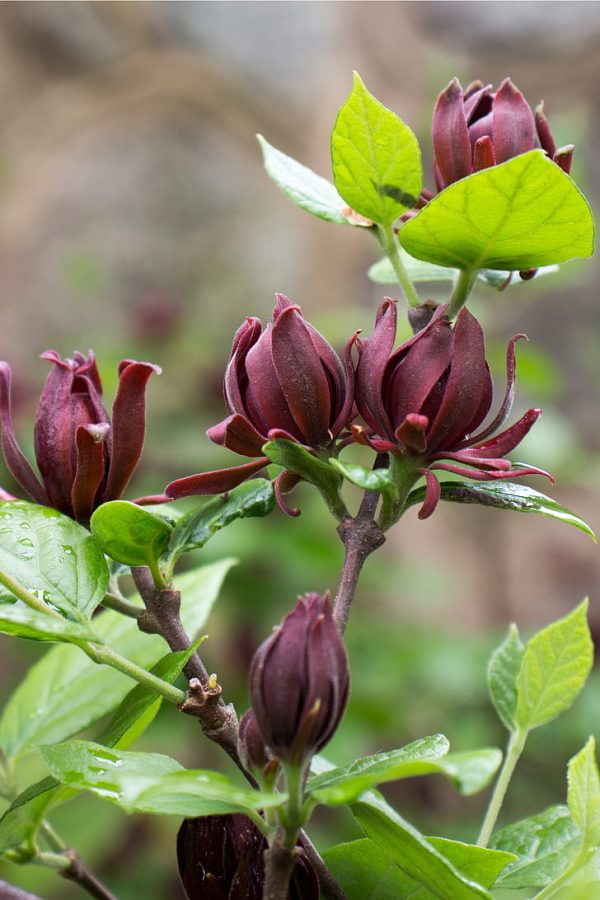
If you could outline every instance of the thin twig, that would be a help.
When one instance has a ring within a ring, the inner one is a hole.
[[[64,856],[69,860],[70,865],[59,873],[63,877],[76,883],[92,897],[96,898],[96,900],[117,900],[116,896],[113,894],[86,868],[78,854],[73,849],[69,849],[64,852]]]
[[[318,876],[320,889],[326,900],[348,900],[347,896],[340,886],[306,833],[301,830],[299,840],[306,857],[316,871]]]
[[[4,881],[0,881],[0,897],[3,900],[43,900],[39,896],[22,890]]]

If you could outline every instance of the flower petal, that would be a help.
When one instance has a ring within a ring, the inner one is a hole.
[[[153,373],[160,374],[160,368],[150,363],[126,360],[121,364],[118,390],[113,404],[112,417],[112,449],[104,500],[118,499],[125,490],[141,456],[145,433],[145,394],[147,382]]]
[[[441,494],[441,487],[439,482],[434,473],[427,469],[419,469],[418,472],[426,477],[426,489],[425,500],[418,512],[418,518],[423,520],[431,516],[438,504]]]
[[[397,326],[397,310],[395,301],[386,298],[377,311],[374,330],[370,338],[358,343],[360,355],[356,373],[356,403],[359,412],[371,428],[382,436],[391,437],[393,430],[382,400],[383,379],[387,363],[394,344]]]
[[[465,112],[462,86],[457,78],[454,78],[439,96],[433,113],[432,134],[434,155],[444,187],[471,174],[472,170],[471,155],[471,147]]]
[[[544,112],[544,104],[542,100],[535,109],[535,124],[538,137],[542,148],[548,155],[552,160],[557,149],[549,124]]]
[[[302,480],[297,474],[286,470],[276,477],[273,483],[274,491],[277,504],[284,514],[290,517],[298,517],[301,513],[300,509],[296,507],[291,507],[284,501],[284,494],[289,493],[298,482]]]
[[[289,306],[279,313],[274,323],[272,331],[272,357],[280,386],[290,411],[305,443],[312,447],[323,446],[329,442],[330,426],[332,415],[330,386],[312,335],[297,306]],[[274,420],[273,427],[281,424]]]
[[[525,466],[503,471],[480,470],[441,462],[435,462],[430,467],[431,469],[442,470],[478,481],[500,480],[529,475],[541,475],[548,478],[554,484],[554,478],[546,471],[536,467]]]
[[[492,140],[488,134],[477,139],[475,143],[473,157],[473,168],[474,172],[478,172],[482,170],[496,165],[496,157]]]
[[[529,410],[515,423],[510,427],[485,443],[479,443],[459,452],[465,456],[471,453],[476,457],[485,458],[501,458],[512,452],[525,437],[541,414],[541,409],[534,408]]]
[[[229,362],[226,369],[224,380],[224,397],[227,408],[230,413],[247,414],[241,389],[246,377],[245,370],[245,359],[248,352],[261,336],[262,324],[260,320],[253,317],[248,317],[235,333]]]
[[[413,450],[418,453],[423,453],[426,449],[427,443],[426,432],[429,422],[428,417],[417,414],[409,414],[401,425],[395,430],[395,437],[398,442]]]
[[[496,93],[493,105],[493,139],[496,158],[498,164],[535,148],[536,138],[536,132],[534,116],[532,110],[522,94],[508,77]]]
[[[71,498],[74,518],[82,524],[87,525],[95,507],[95,499],[104,477],[106,469],[106,450],[105,446],[110,430],[110,425],[103,423],[96,425],[82,425],[77,428],[76,435],[77,460],[75,477],[71,492]]]
[[[269,460],[263,457],[258,460],[228,469],[192,475],[171,482],[165,489],[165,494],[170,501],[188,496],[221,494],[234,488],[269,464]]]
[[[208,429],[206,433],[210,440],[219,445],[227,448],[241,455],[252,457],[260,455],[262,446],[265,442],[266,438],[260,435],[245,416],[235,414]]]
[[[7,467],[17,482],[34,502],[44,505],[48,505],[49,499],[45,490],[19,446],[14,430],[11,409],[11,369],[7,362],[0,362],[0,445]],[[1,499],[15,499],[8,494]]]

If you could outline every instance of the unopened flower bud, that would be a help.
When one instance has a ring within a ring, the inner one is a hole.
[[[262,772],[270,760],[257,724],[254,711],[251,707],[240,719],[238,737],[238,748],[240,757],[245,767],[252,771]]]
[[[328,597],[315,594],[308,594],[300,598],[295,608],[257,650],[250,669],[250,695],[257,723],[265,743],[272,753],[281,760],[300,765],[323,747],[335,732],[345,708],[349,690],[349,675],[346,651],[333,619]]]

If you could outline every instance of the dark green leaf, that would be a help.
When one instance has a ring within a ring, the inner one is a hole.
[[[177,558],[188,551],[200,548],[218,531],[238,519],[253,517],[264,517],[273,511],[275,503],[273,485],[266,479],[259,478],[245,482],[227,494],[211,499],[198,510],[194,510],[182,517],[175,526],[171,535],[168,552],[169,558]]]
[[[400,240],[405,250],[413,256],[436,264],[473,271],[483,268],[521,270],[559,263],[578,257],[589,257],[593,251],[594,227],[589,205],[573,181],[540,150],[533,150],[496,166],[488,168],[452,184],[435,197],[426,207],[400,229]]]
[[[600,846],[600,776],[597,763],[595,739],[590,737],[583,749],[574,757],[570,761],[568,767],[568,803],[570,814],[580,830],[586,848],[595,848]]]
[[[441,282],[454,281],[459,271],[458,269],[440,266],[414,258],[402,248],[399,248],[401,257],[409,276],[413,282]],[[369,268],[368,276],[373,282],[381,284],[397,284],[398,280],[394,269],[388,257],[384,257]],[[481,269],[477,275],[478,280],[490,288],[497,289],[505,283],[510,272],[505,270]],[[534,278],[559,272],[559,266],[546,266],[537,268]],[[509,286],[519,285],[523,282],[517,277],[509,281]]]
[[[449,502],[468,503],[527,513],[532,513],[557,519],[580,529],[596,541],[596,536],[588,524],[570,510],[560,505],[554,500],[526,485],[508,482],[487,483],[447,482],[441,485],[441,499]],[[411,492],[407,501],[408,506],[423,503],[425,496],[425,488],[421,487]]]
[[[584,600],[572,613],[546,627],[531,638],[526,645],[517,681],[517,707],[515,713],[515,724],[523,731],[533,729],[550,721],[570,707],[586,682],[593,662],[593,646],[587,621],[588,600]]]
[[[90,524],[92,534],[106,554],[119,562],[132,566],[147,566],[154,567],[160,557],[167,549],[173,526],[163,518],[133,503],[125,501],[112,501],[99,506],[92,516]]]
[[[339,224],[351,225],[351,222],[340,212],[348,205],[338,193],[334,185],[297,161],[278,150],[267,142],[260,133],[257,137],[262,150],[265,169],[268,175],[283,192],[296,206],[321,219]]]
[[[96,665],[76,647],[55,647],[30,669],[10,698],[0,718],[0,746],[7,757],[14,758],[24,751],[41,743],[59,742],[81,731],[117,708],[131,690],[131,679],[110,667]],[[235,562],[231,559],[225,559],[175,577],[175,586],[182,591],[181,617],[184,627],[192,640],[196,640],[206,621],[227,572]],[[164,656],[165,644],[161,637],[140,632],[135,620],[107,610],[94,620],[95,630],[106,644],[119,653],[144,668],[149,668]]]
[[[519,860],[510,863],[498,879],[497,886],[514,889],[534,887],[542,888],[551,882],[567,868],[578,854],[581,844],[581,834],[576,824],[571,817],[566,806],[558,805],[550,808],[539,814],[503,828],[494,835],[491,843],[494,848],[516,854]]]
[[[358,213],[381,225],[389,225],[402,213],[416,204],[422,189],[422,171],[420,150],[416,137],[404,122],[370,94],[357,73],[355,72],[353,90],[338,114],[331,137],[332,162],[335,186],[348,205]]]
[[[63,613],[67,618],[84,626],[89,616],[102,600],[108,584],[108,569],[102,552],[87,530],[69,518],[49,508],[22,501],[0,502],[0,567],[23,587]]]
[[[197,816],[233,812],[246,812],[279,805],[284,801],[286,795],[264,793],[241,787],[219,773],[206,770],[185,770],[176,760],[159,754],[112,750],[89,741],[70,741],[63,744],[40,747],[40,753],[51,774],[60,781],[79,790],[90,790],[99,796],[111,800],[128,812],[142,812],[183,816]]]
[[[398,499],[398,490],[390,470],[386,468],[370,469],[362,465],[342,463],[339,459],[332,458],[328,462],[347,480],[366,491],[375,491],[387,494],[392,499]]]
[[[273,462],[300,475],[315,486],[324,494],[329,497],[337,497],[342,480],[339,474],[327,463],[314,456],[297,443],[283,439],[279,439],[265,444],[262,449],[263,453]]]
[[[520,669],[525,648],[520,638],[517,626],[513,623],[509,628],[508,636],[495,650],[490,659],[487,672],[488,687],[490,696],[500,719],[509,731],[515,731],[515,713],[517,705],[517,679]]]
[[[377,794],[371,793],[353,805],[354,814],[367,836],[374,841],[387,857],[392,858],[403,871],[429,890],[437,897],[447,900],[470,900],[477,897],[491,897],[487,890],[462,874],[422,835],[387,804]]]

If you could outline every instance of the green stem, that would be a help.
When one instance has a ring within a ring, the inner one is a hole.
[[[30,861],[31,863],[43,866],[57,870],[64,871],[70,868],[71,864],[70,860],[65,856],[60,853],[46,852],[38,852]]]
[[[483,847],[487,847],[501,809],[503,801],[515,768],[524,748],[528,732],[518,730],[511,733],[503,765],[495,785],[488,807],[478,840],[478,844]]]
[[[47,820],[42,820],[40,827],[40,830],[52,851],[58,853],[63,853],[68,847],[62,839]]]
[[[397,497],[393,500],[384,495],[378,523],[382,532],[386,531],[401,518],[404,511],[407,499],[413,487],[421,476],[416,470],[419,465],[419,460],[412,457],[390,453],[390,468],[398,493]]]
[[[123,657],[108,647],[90,643],[79,645],[89,657],[96,663],[110,666],[158,693],[169,701],[178,705],[182,704],[186,697],[185,693],[149,672]]]
[[[477,270],[465,269],[459,270],[449,302],[449,306],[446,314],[451,320],[455,317],[466,302],[474,286],[477,276]]]
[[[583,848],[573,862],[562,874],[549,884],[544,887],[539,893],[535,895],[535,900],[544,900],[553,896],[575,876],[593,857],[596,852],[596,848]]]
[[[10,592],[32,609],[58,619],[64,622],[64,618],[40,599],[26,589],[0,568],[0,584],[4,585]]]
[[[291,849],[295,846],[299,832],[304,822],[302,802],[304,786],[304,780],[305,772],[304,768],[296,765],[285,766],[285,783],[288,799],[283,824],[286,834],[286,846]]]
[[[131,618],[138,619],[141,617],[144,611],[143,608],[113,593],[109,592],[104,597],[101,604],[106,607]]]
[[[390,225],[387,226],[377,225],[379,241],[393,268],[406,299],[411,307],[419,307],[421,304],[421,300],[405,267],[399,252],[398,241],[393,229]]]

